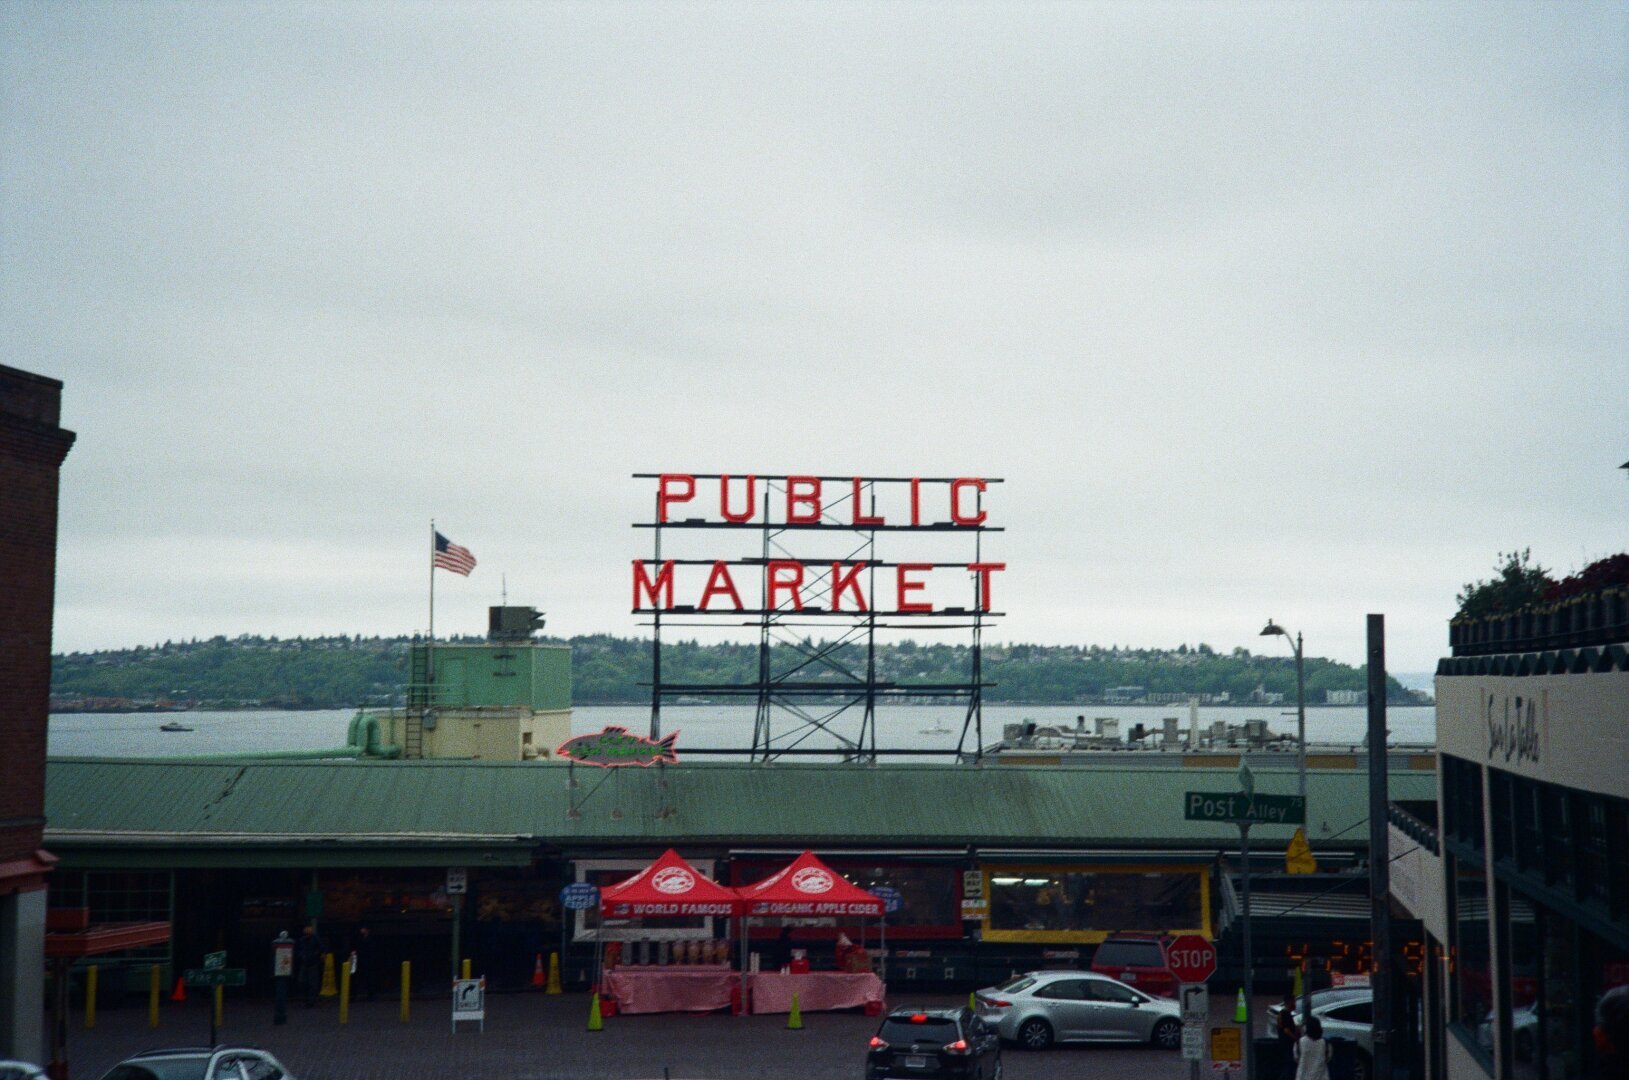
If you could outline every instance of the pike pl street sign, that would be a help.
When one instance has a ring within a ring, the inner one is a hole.
[[[1305,799],[1299,796],[1252,795],[1241,792],[1190,792],[1184,794],[1185,819],[1192,820],[1253,824],[1305,824]]]
[[[224,968],[222,969],[185,969],[184,974],[185,985],[196,987],[205,986],[246,986],[246,969],[238,968]]]

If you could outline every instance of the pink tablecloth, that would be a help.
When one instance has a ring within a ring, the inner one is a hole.
[[[668,1012],[706,1012],[730,1007],[733,990],[740,977],[728,967],[622,966],[610,970],[605,977],[606,990],[616,999],[619,1012],[633,1014]]]
[[[765,972],[747,976],[752,1013],[790,1013],[793,993],[798,994],[800,1011],[824,1011],[859,1007],[883,1001],[884,986],[880,978],[873,973],[821,972],[800,974],[784,974]]]

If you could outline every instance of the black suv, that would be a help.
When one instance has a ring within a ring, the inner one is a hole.
[[[866,1068],[867,1080],[895,1077],[953,1077],[974,1080],[1000,1080],[1002,1075],[1001,1050],[998,1034],[971,1010],[965,1007],[957,1009],[896,1009],[885,1017],[876,1035],[870,1040]]]

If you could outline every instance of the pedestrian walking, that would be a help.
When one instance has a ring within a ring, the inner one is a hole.
[[[374,942],[370,930],[367,926],[360,926],[353,942],[354,969],[352,975],[353,991],[357,997],[372,1001],[376,998],[377,977]]]
[[[318,998],[321,975],[321,949],[314,924],[306,924],[296,945],[295,957],[298,981],[303,991],[305,1004],[308,1008],[314,1006]]]
[[[1329,1064],[1332,1054],[1331,1046],[1323,1037],[1321,1021],[1316,1017],[1309,1016],[1305,1023],[1305,1030],[1294,1048],[1297,1062],[1296,1080],[1329,1080]]]
[[[1295,1008],[1296,1002],[1293,992],[1286,992],[1275,1027],[1279,1059],[1282,1063],[1280,1071],[1281,1080],[1294,1080],[1297,1069],[1297,1062],[1295,1052],[1300,1033],[1295,1017]]]

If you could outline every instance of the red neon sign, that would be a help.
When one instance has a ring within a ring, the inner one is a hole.
[[[833,615],[864,614],[920,616],[992,614],[994,575],[1006,569],[1006,563],[979,559],[955,563],[845,558],[799,558],[785,554],[784,538],[776,543],[776,556],[756,559],[637,559],[632,561],[632,606],[634,613],[763,614],[780,612]],[[994,532],[986,502],[993,481],[983,477],[883,478],[788,475],[660,473],[654,475],[657,529],[796,531],[879,532]],[[961,606],[945,597],[971,595]]]

